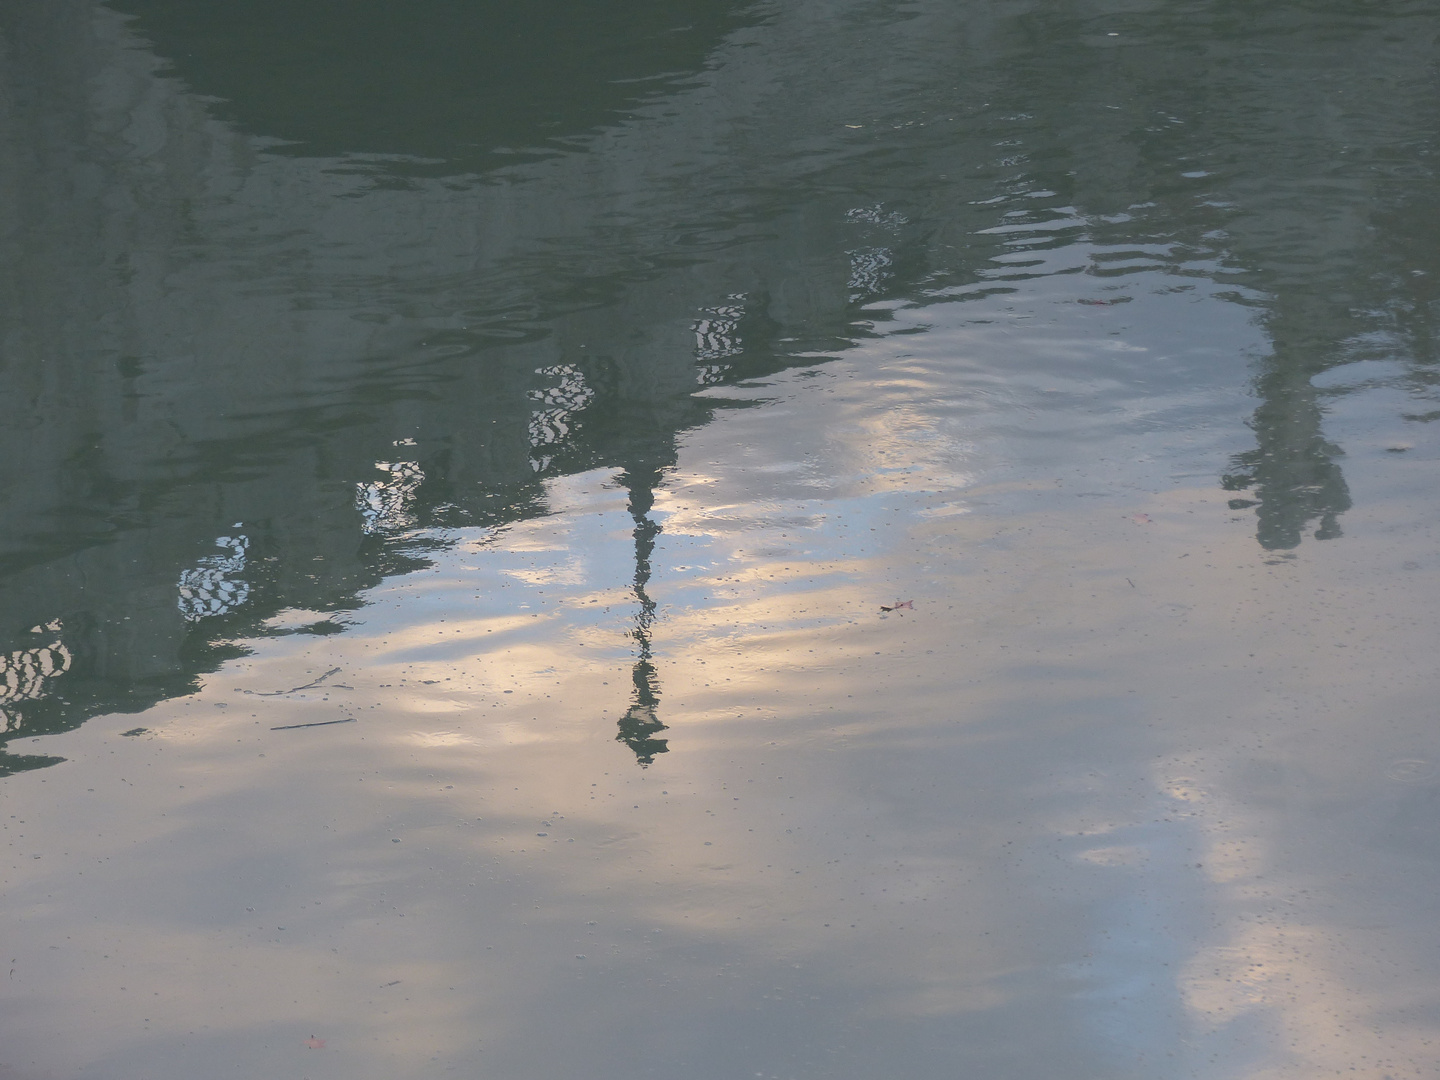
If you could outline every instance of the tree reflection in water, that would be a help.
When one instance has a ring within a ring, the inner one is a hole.
[[[1224,490],[1249,493],[1249,497],[1230,500],[1232,510],[1256,506],[1258,543],[1267,550],[1287,550],[1299,546],[1306,528],[1318,518],[1314,539],[1326,540],[1342,536],[1338,516],[1352,507],[1349,489],[1340,466],[1333,460],[1344,451],[1323,436],[1320,392],[1310,380],[1330,364],[1304,363],[1304,347],[1275,335],[1275,352],[1253,384],[1260,400],[1251,420],[1258,446],[1233,456],[1230,471],[1220,479]]]

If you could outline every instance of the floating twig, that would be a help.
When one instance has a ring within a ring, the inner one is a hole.
[[[891,606],[881,605],[881,612],[891,612],[903,609],[913,610],[913,600],[907,600],[905,601],[898,601]]]
[[[309,683],[286,690],[267,692],[257,692],[254,696],[280,696],[317,687],[327,679],[342,670],[339,666],[331,669],[321,676]]]
[[[270,728],[271,731],[290,730],[326,726],[351,722],[355,722],[355,717],[334,720],[277,726]]]

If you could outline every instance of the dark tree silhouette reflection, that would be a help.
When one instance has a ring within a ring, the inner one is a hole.
[[[1323,540],[1341,537],[1339,515],[1352,507],[1351,497],[1341,467],[1333,460],[1344,452],[1324,437],[1322,430],[1324,411],[1311,377],[1332,365],[1313,359],[1326,352],[1327,342],[1310,340],[1310,335],[1286,333],[1284,327],[1271,323],[1274,351],[1253,385],[1260,401],[1250,422],[1258,445],[1231,458],[1231,470],[1220,479],[1223,489],[1234,492],[1248,492],[1248,497],[1230,501],[1232,510],[1256,506],[1258,543],[1267,550],[1286,550],[1299,546],[1308,527],[1318,519],[1313,538]]]

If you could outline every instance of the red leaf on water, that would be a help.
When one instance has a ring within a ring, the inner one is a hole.
[[[1149,515],[1144,513],[1138,513],[1131,516],[1134,523],[1143,524],[1149,524],[1153,522]]]
[[[326,1041],[322,1038],[318,1038],[313,1035],[303,1042],[305,1046],[310,1049],[321,1049],[325,1047]]]

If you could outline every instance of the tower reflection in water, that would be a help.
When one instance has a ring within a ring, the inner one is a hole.
[[[619,722],[616,739],[626,744],[635,754],[640,765],[647,766],[653,762],[655,756],[668,750],[667,740],[656,736],[668,728],[658,717],[660,698],[657,673],[652,660],[651,630],[656,618],[656,605],[647,590],[651,574],[651,559],[660,527],[649,517],[654,501],[654,491],[661,474],[657,468],[625,473],[625,484],[629,492],[628,508],[634,522],[635,568],[633,588],[639,607],[631,633],[637,644],[637,658],[632,670],[632,691],[631,704]]]

